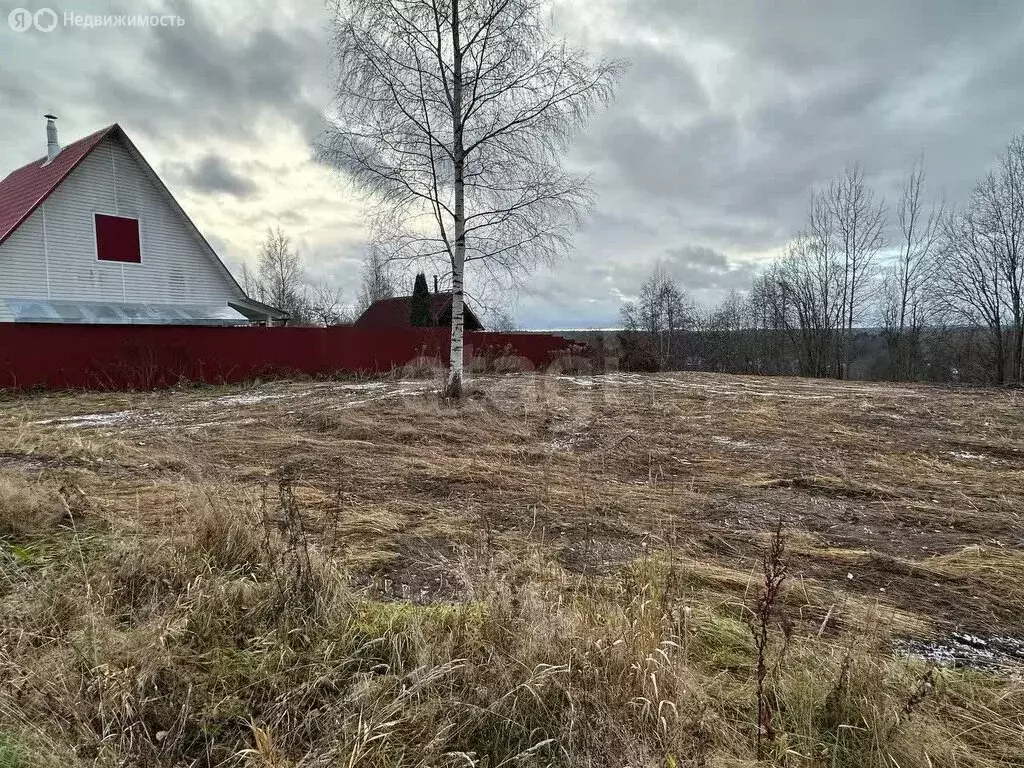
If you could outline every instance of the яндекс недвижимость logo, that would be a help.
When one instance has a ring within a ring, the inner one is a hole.
[[[34,28],[43,32],[50,32],[58,25],[58,17],[55,10],[48,8],[42,8],[34,13],[24,8],[15,8],[8,15],[8,23],[11,29],[16,32],[24,32]]]
[[[59,16],[57,11],[50,8],[42,8],[34,12],[23,8],[14,8],[8,15],[8,25],[14,32],[21,33],[34,29],[46,33],[53,31],[60,24],[66,28],[118,28],[181,27],[185,25],[185,18],[174,14],[84,14],[68,11]]]

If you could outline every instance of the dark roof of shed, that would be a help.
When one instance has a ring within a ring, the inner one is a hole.
[[[411,326],[412,296],[402,296],[378,300],[365,310],[355,322],[356,327],[376,329],[390,329],[407,328]],[[441,321],[446,313],[450,311],[452,296],[451,292],[431,293],[431,314],[435,326],[442,325]],[[465,306],[465,330],[483,330],[483,325],[467,302]]]

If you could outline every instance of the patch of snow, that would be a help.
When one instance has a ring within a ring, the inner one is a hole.
[[[405,387],[384,393],[376,396],[358,400],[349,401],[342,404],[342,408],[348,409],[368,404],[374,402],[398,398],[410,397],[414,397],[426,394],[436,394],[441,391],[434,386],[420,384]]]
[[[183,425],[183,428],[187,430],[195,430],[204,429],[210,427],[228,425],[242,425],[256,423],[257,420],[253,418],[247,418],[243,419],[235,419],[201,422]]]
[[[435,388],[423,388],[419,389],[405,389],[399,390],[384,397],[408,397],[417,396],[425,394],[440,394],[441,389]]]
[[[367,398],[369,399],[357,400],[346,403],[343,407],[347,409],[349,408],[353,408],[373,402],[380,398]]]
[[[716,443],[723,445],[727,445],[731,447],[742,448],[753,448],[757,447],[754,443],[732,439],[727,437],[714,436],[710,439]]]
[[[748,390],[743,394],[748,394],[756,396],[767,397],[773,397],[796,400],[826,400],[835,399],[835,395],[804,395],[792,393],[772,392],[768,392],[753,390]]]
[[[964,451],[951,451],[947,454],[959,459],[972,460],[984,460],[988,458],[987,456],[980,454],[976,454]]]
[[[342,384],[334,385],[329,389],[336,390],[362,390],[379,389],[387,386],[386,382],[374,381],[369,382],[349,384]]]
[[[599,380],[611,384],[643,385],[650,388],[676,392],[696,392],[727,397],[740,397],[744,396],[765,397],[798,400],[833,400],[837,395],[816,393],[803,394],[790,391],[776,391],[754,384],[738,381],[734,385],[726,387],[717,382],[688,379],[670,375],[650,375],[616,372],[597,377],[559,377],[581,383],[580,379],[592,381],[596,384]]]
[[[56,425],[60,428],[81,428],[109,426],[127,423],[138,417],[138,413],[134,411],[122,411],[118,412],[69,416],[33,422],[38,425]]]
[[[573,435],[563,438],[556,438],[550,441],[543,443],[543,446],[550,452],[572,451],[580,444],[584,436],[582,435]]]
[[[231,406],[240,405],[251,405],[268,401],[298,397],[308,393],[284,393],[278,394],[262,393],[251,393],[247,394],[230,395],[196,403],[193,407],[200,408],[221,405]]]
[[[1009,637],[998,637],[984,638],[970,634],[953,632],[945,641],[904,640],[896,643],[896,648],[899,652],[947,667],[964,667],[991,671],[1016,666],[1024,665],[1024,639]]]

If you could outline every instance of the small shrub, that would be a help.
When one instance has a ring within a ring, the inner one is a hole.
[[[619,369],[626,372],[653,373],[661,370],[661,365],[656,352],[649,340],[636,333],[619,333],[620,356],[619,363]]]

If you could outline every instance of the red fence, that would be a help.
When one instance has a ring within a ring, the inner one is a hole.
[[[371,330],[348,327],[322,328],[221,328],[217,327],[30,324],[0,324],[0,388],[74,388],[121,389],[162,387],[184,382],[224,383],[295,374],[380,373],[411,364],[422,365],[425,358],[446,366],[448,358],[448,333],[447,329]],[[551,334],[471,332],[466,334],[466,360],[496,360],[504,368],[516,357],[521,367],[540,369],[579,348],[573,342]]]

